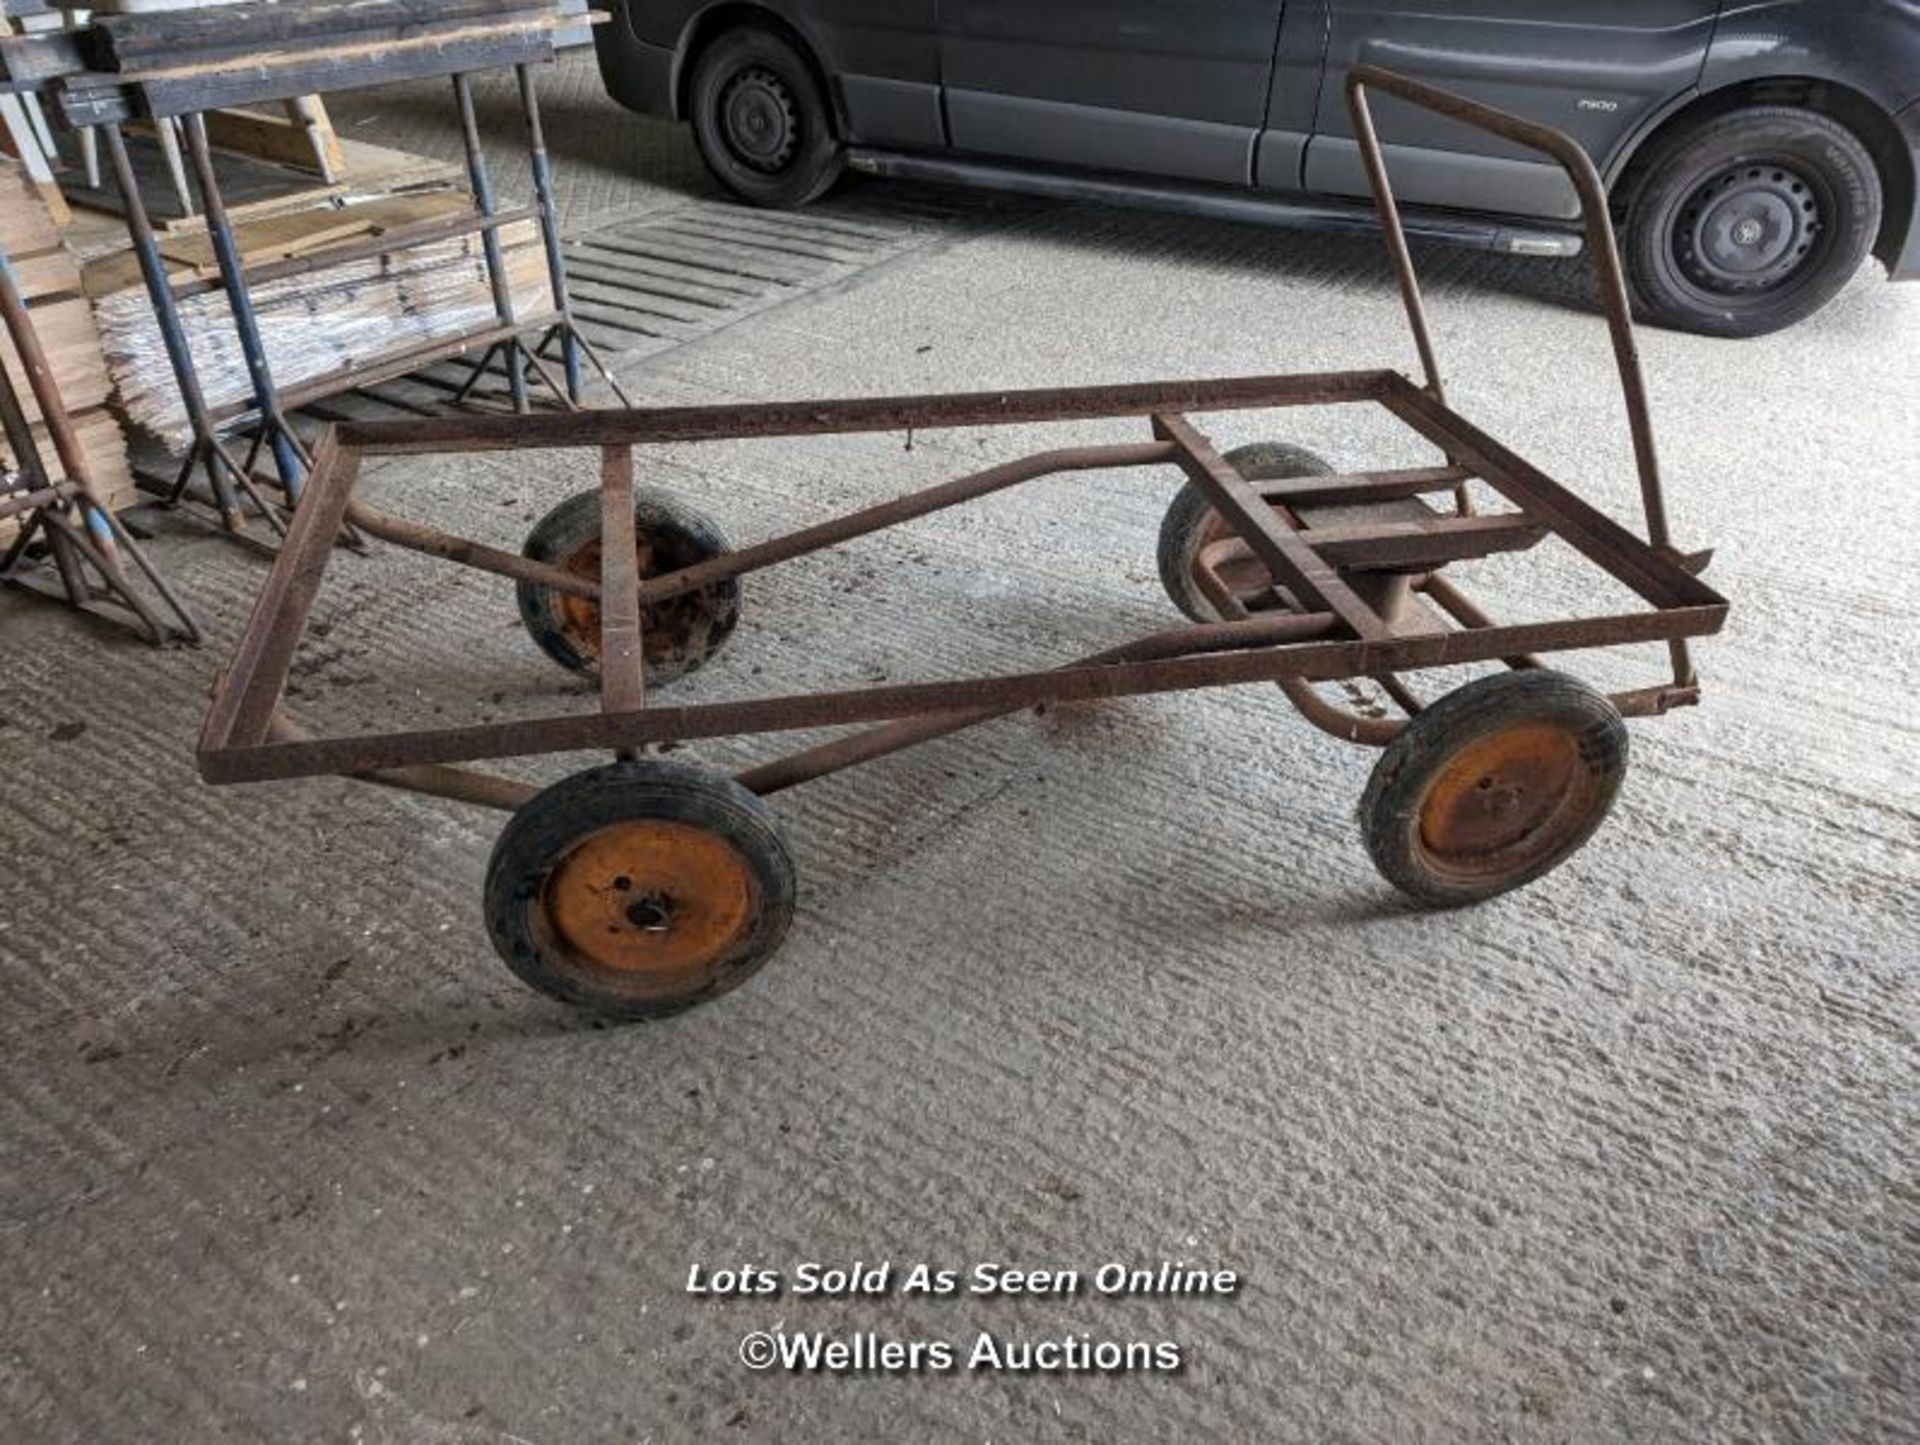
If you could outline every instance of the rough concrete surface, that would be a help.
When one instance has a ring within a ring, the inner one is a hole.
[[[1870,274],[1809,325],[1753,344],[1644,335],[1681,541],[1720,548],[1710,577],[1735,604],[1726,634],[1700,648],[1705,706],[1633,727],[1633,771],[1612,822],[1568,867],[1523,893],[1457,914],[1411,910],[1372,873],[1351,816],[1371,759],[1306,727],[1269,688],[1133,701],[1012,719],[780,797],[802,884],[787,950],[740,993],[668,1024],[605,1028],[522,989],[490,953],[477,900],[498,817],[332,779],[217,791],[195,781],[191,740],[264,567],[178,521],[152,547],[213,628],[206,649],[156,654],[58,610],[0,596],[7,889],[0,905],[0,1439],[22,1440],[662,1441],[688,1439],[1893,1442],[1918,1436],[1915,985],[1920,958],[1913,485],[1920,468],[1920,292]],[[636,396],[682,402],[1411,364],[1386,267],[1370,244],[1072,207],[1025,207],[624,371]],[[1135,473],[1054,480],[751,579],[744,625],[689,700],[1051,663],[1169,623],[1152,546],[1175,476]],[[385,549],[335,559],[291,699],[312,726],[480,720],[593,704],[532,650],[496,580]],[[1458,407],[1620,516],[1633,515],[1630,460],[1599,321],[1576,303],[1578,269],[1433,252],[1435,323]],[[1098,427],[666,448],[642,464],[747,540],[1064,436],[1137,436]],[[1174,1340],[1179,1373],[754,1374],[735,1351],[757,1329],[927,1339]],[[587,456],[382,465],[365,484],[381,503],[513,546],[539,513],[591,480]],[[612,206],[632,185],[592,120],[665,158],[643,190],[705,194],[678,133],[622,120],[580,88],[577,60],[558,164]],[[691,1298],[690,1268],[893,1261],[896,1288],[881,1299]],[[1223,446],[1279,432],[1353,466],[1423,457],[1379,418],[1325,409],[1209,423]],[[1545,616],[1597,602],[1589,573],[1558,551],[1475,570],[1476,591],[1494,611]],[[917,1262],[1085,1270],[1078,1298],[908,1297],[897,1276]],[[1245,1287],[1230,1299],[1099,1298],[1089,1276],[1107,1260],[1237,1270]],[[1581,672],[1610,686],[1653,680],[1657,654],[1584,658]],[[725,767],[783,746],[746,739],[678,753]],[[527,764],[544,779],[593,760]]]

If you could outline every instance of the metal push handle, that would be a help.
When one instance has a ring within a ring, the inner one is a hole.
[[[1610,330],[1635,451],[1649,541],[1655,549],[1671,555],[1672,550],[1650,408],[1634,332],[1628,293],[1603,181],[1587,152],[1569,134],[1375,66],[1357,65],[1348,72],[1346,87],[1349,112],[1425,374],[1427,390],[1439,401],[1444,398],[1420,288],[1366,94],[1374,89],[1548,156],[1566,172],[1580,200],[1587,252],[1594,264],[1600,303]]]

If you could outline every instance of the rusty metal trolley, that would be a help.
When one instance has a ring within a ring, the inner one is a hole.
[[[1686,640],[1718,631],[1728,604],[1670,544],[1647,402],[1603,188],[1591,162],[1568,136],[1375,68],[1356,68],[1348,81],[1348,103],[1426,377],[1421,385],[1391,369],[1074,389],[339,425],[323,439],[307,491],[204,727],[198,764],[209,783],[233,783],[337,773],[511,811],[485,878],[485,924],[507,964],[531,986],[627,1018],[670,1013],[734,988],[777,951],[793,913],[794,869],[766,795],[1021,709],[1048,704],[1262,682],[1277,683],[1311,722],[1343,738],[1383,749],[1359,807],[1365,842],[1384,876],[1419,902],[1442,907],[1490,897],[1539,877],[1579,849],[1607,814],[1626,769],[1625,717],[1654,715],[1699,700]],[[1190,479],[1167,513],[1159,545],[1162,579],[1190,621],[1055,670],[725,702],[661,705],[652,694],[713,656],[735,629],[746,574],[1041,477],[1173,464]],[[1649,540],[1641,540],[1450,409],[1443,399],[1421,295],[1367,102],[1375,89],[1555,158],[1577,187],[1632,428]],[[412,732],[309,738],[281,714],[280,695],[335,540],[348,522],[374,538],[515,579],[524,626],[553,661],[599,678],[598,713]],[[1150,420],[1150,440],[1041,452],[738,550],[681,501],[633,484],[636,445],[1130,417]],[[548,447],[600,448],[601,485],[564,503],[534,527],[520,556],[378,512],[353,497],[363,456]],[[1380,406],[1446,455],[1444,465],[1340,475],[1300,449],[1268,443],[1221,456],[1190,415],[1338,403]],[[1495,623],[1443,575],[1447,564],[1530,547],[1553,534],[1644,602],[1638,610],[1519,625]],[[639,755],[650,743],[874,723],[737,775]],[[1611,697],[1541,664],[1537,654],[1647,642],[1669,644],[1671,682]],[[603,748],[616,759],[541,789],[455,764],[491,758]],[[1314,693],[1314,683],[1372,678],[1406,716],[1366,717]],[[1400,674],[1464,662],[1505,666],[1424,704]],[[1509,509],[1477,514],[1466,484],[1477,478]]]

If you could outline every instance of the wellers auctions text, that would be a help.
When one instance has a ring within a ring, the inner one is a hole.
[[[1242,1283],[1235,1271],[1200,1268],[1168,1261],[1144,1267],[1109,1261],[1091,1270],[1023,1268],[985,1261],[964,1269],[940,1267],[924,1263],[896,1266],[891,1260],[871,1264],[858,1261],[843,1266],[800,1261],[784,1270],[753,1264],[713,1269],[696,1262],[689,1270],[687,1294],[715,1298],[874,1298],[892,1295],[1071,1298],[1086,1294],[1110,1297],[1173,1296],[1233,1296]]]
[[[809,1332],[767,1336],[772,1348],[756,1368],[776,1367],[791,1373],[863,1374],[948,1373],[960,1366],[971,1372],[1024,1374],[1131,1373],[1179,1373],[1186,1364],[1181,1346],[1173,1341],[1121,1341],[1093,1338],[1083,1334],[1037,1340],[1005,1338],[981,1331],[964,1347],[942,1339],[892,1339],[870,1331],[843,1337]]]

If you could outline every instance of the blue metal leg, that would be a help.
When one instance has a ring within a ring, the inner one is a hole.
[[[110,122],[99,127],[106,140],[110,165],[122,196],[133,247],[167,355],[195,440],[175,494],[181,492],[196,462],[204,460],[210,486],[224,523],[232,531],[243,525],[233,481],[226,469],[229,465],[209,413],[173,290],[119,126]]]
[[[259,412],[289,505],[297,504],[307,470],[282,413],[240,255],[218,185],[202,114],[194,113],[183,118],[193,168],[200,187],[207,226]]]
[[[456,73],[452,78],[465,149],[470,184],[479,214],[490,219],[497,214],[496,199],[478,130],[468,75]],[[489,226],[480,233],[497,316],[504,327],[517,324],[497,228]],[[514,410],[525,413],[529,408],[525,371],[520,343],[515,336],[502,344]]]
[[[560,329],[568,399],[578,406],[583,397],[583,378],[580,349],[575,333],[550,162],[546,148],[531,64],[521,63],[516,69],[524,117],[528,133],[532,174],[554,305],[563,318]]]

